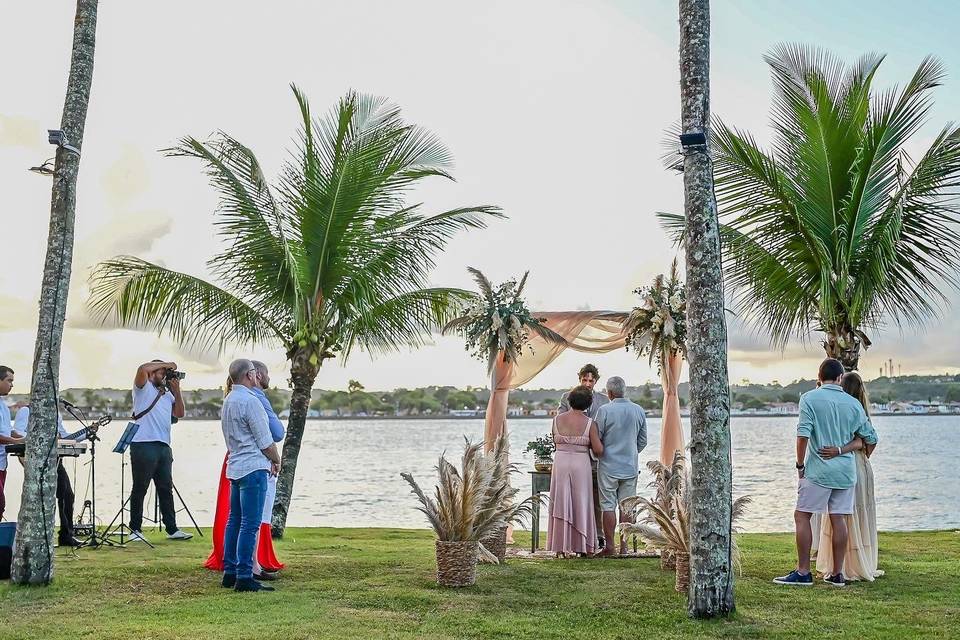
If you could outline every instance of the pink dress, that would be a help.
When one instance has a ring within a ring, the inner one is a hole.
[[[589,453],[591,419],[585,416],[586,423],[583,433],[578,436],[566,436],[559,433],[554,422],[552,429],[556,449],[551,480],[549,513],[550,517],[547,540],[547,550],[564,554],[582,553],[591,554],[596,551],[597,535],[593,500],[592,471]]]

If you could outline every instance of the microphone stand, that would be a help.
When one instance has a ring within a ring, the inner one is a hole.
[[[90,466],[91,514],[91,529],[89,534],[77,548],[87,547],[96,548],[105,544],[114,546],[113,541],[101,539],[98,535],[96,511],[96,444],[100,439],[95,430],[90,431],[91,426],[86,424],[81,411],[71,404],[61,401],[65,409],[87,430],[86,439],[90,441],[90,451],[91,455]],[[98,427],[110,421],[111,416],[106,416],[94,423]]]

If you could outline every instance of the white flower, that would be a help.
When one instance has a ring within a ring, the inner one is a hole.
[[[669,303],[671,308],[675,311],[679,311],[683,303],[679,291],[670,297]]]
[[[491,320],[492,322],[492,329],[497,332],[503,325],[503,321],[499,313],[494,313]]]
[[[675,335],[675,323],[672,317],[667,313],[664,320],[662,333],[664,337],[671,337]]]
[[[640,308],[646,311],[652,311],[656,308],[655,302],[651,296],[647,296],[643,301]]]

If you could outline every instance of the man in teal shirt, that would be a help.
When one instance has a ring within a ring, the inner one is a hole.
[[[854,455],[843,446],[860,436],[867,444],[877,444],[877,435],[859,401],[843,391],[840,384],[844,371],[843,365],[835,359],[827,359],[821,364],[818,378],[820,387],[801,396],[797,432],[797,468],[799,479],[797,505],[794,513],[798,562],[796,570],[787,575],[775,579],[774,583],[789,585],[811,585],[813,581],[809,566],[812,542],[811,519],[813,513],[828,512],[833,530],[834,572],[823,579],[832,586],[845,586],[842,570],[847,540],[846,516],[853,512],[857,479]]]

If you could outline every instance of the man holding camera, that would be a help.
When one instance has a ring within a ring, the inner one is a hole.
[[[163,523],[169,540],[189,540],[193,536],[177,528],[173,492],[172,467],[173,457],[170,445],[171,427],[175,419],[184,418],[185,409],[180,387],[180,380],[184,374],[176,371],[177,363],[155,360],[139,366],[135,377],[133,391],[133,420],[139,427],[130,444],[130,458],[133,482],[130,498],[130,526],[132,540],[145,540],[141,530],[144,499],[151,480],[154,484],[159,503]]]

